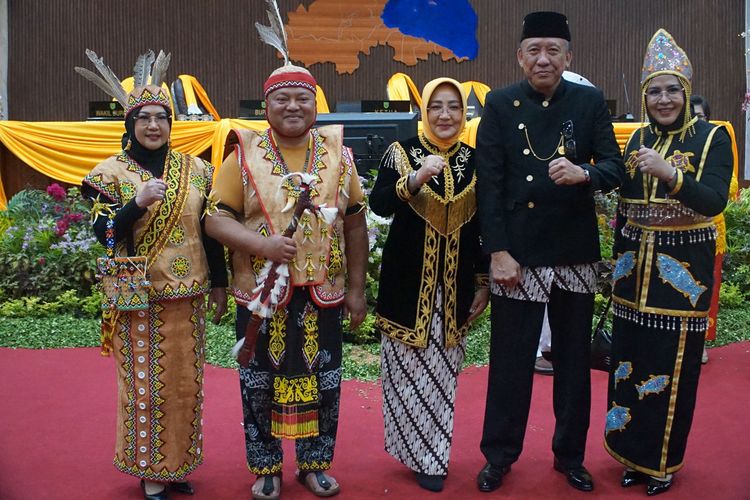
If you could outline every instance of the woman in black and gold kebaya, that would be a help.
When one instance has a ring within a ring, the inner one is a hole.
[[[621,484],[625,487],[643,483],[649,496],[669,490],[675,472],[681,469],[694,410],[711,295],[716,229],[712,217],[721,213],[726,205],[733,161],[729,136],[724,129],[691,116],[690,105],[692,68],[687,56],[667,31],[659,29],[649,43],[642,71],[642,109],[650,123],[632,134],[624,154],[626,177],[620,191],[620,219],[625,223],[617,231],[615,245],[613,347],[604,446],[612,456],[626,467]]]
[[[422,110],[423,134],[405,141],[393,143],[382,159],[377,179],[369,200],[372,209],[377,215],[394,217],[383,252],[377,310],[377,323],[382,335],[381,361],[386,451],[415,472],[420,487],[440,492],[447,470],[451,445],[457,377],[462,365],[469,325],[486,307],[488,300],[488,260],[482,257],[476,208],[474,149],[458,140],[465,125],[466,97],[459,83],[446,77],[428,82],[423,91]]]

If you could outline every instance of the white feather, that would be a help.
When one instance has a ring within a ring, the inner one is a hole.
[[[338,214],[338,209],[330,207],[320,207],[319,211],[327,225],[331,225],[335,221]]]
[[[171,53],[166,54],[161,49],[153,65],[153,68],[151,72],[151,83],[156,86],[161,86],[166,76],[167,70],[171,61]]]
[[[231,350],[232,358],[237,359],[239,355],[239,353],[242,348],[245,340],[243,336],[243,338],[236,342],[236,343]]]
[[[276,0],[266,0],[267,8],[267,16],[269,20],[270,26],[264,26],[257,22],[255,24],[257,30],[262,41],[276,48],[283,56],[285,65],[289,65],[289,57],[287,45],[287,37]]]

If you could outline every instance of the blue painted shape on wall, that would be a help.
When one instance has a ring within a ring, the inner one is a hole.
[[[451,50],[456,56],[474,59],[478,52],[478,42],[476,37],[477,21],[476,13],[468,0],[389,0],[382,11],[381,18],[387,27],[397,29],[403,34],[428,40]]]

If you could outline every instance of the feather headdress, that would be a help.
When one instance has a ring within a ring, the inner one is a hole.
[[[289,56],[287,45],[287,37],[276,0],[266,0],[267,8],[267,14],[270,25],[266,26],[258,22],[254,23],[256,28],[262,41],[274,47],[281,53],[284,58],[284,65],[290,65]]]
[[[113,72],[103,61],[103,57],[100,58],[94,51],[86,48],[86,55],[92,61],[96,68],[103,77],[100,77],[88,69],[80,67],[75,67],[74,70],[82,76],[93,83],[106,93],[115,99],[125,108],[127,101],[127,94],[122,86],[120,80]]]
[[[150,50],[138,56],[133,69],[134,88],[130,95],[125,91],[119,79],[97,54],[90,49],[86,49],[86,55],[93,62],[101,77],[86,68],[74,67],[75,71],[85,78],[93,83],[103,91],[118,101],[128,114],[135,109],[150,104],[157,104],[165,106],[171,110],[170,98],[164,90],[160,88],[166,75],[167,69],[171,60],[171,54],[166,54],[160,50],[158,56],[154,57],[154,52]]]

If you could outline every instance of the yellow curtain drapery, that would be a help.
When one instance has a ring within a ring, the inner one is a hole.
[[[0,140],[6,148],[26,164],[50,178],[72,184],[79,184],[84,176],[97,164],[121,149],[120,139],[124,129],[122,121],[78,122],[32,122],[0,121]],[[185,154],[198,155],[212,147],[211,162],[218,167],[222,162],[226,137],[231,128],[244,128],[254,130],[264,130],[269,125],[263,120],[222,119],[214,122],[174,121],[170,140],[172,148]],[[639,127],[641,123],[614,123],[614,129],[618,144],[622,150],[631,133]],[[472,146],[476,145],[476,131],[481,119],[475,118],[468,123],[461,140]],[[732,125],[725,121],[713,121],[726,127],[732,140],[735,177],[738,169],[738,155],[735,134]],[[6,201],[3,186],[0,178],[0,208],[5,208]],[[737,192],[735,179],[732,192]]]
[[[475,81],[467,81],[461,83],[462,86],[467,96],[473,91],[479,102],[483,106],[485,105],[485,101],[487,93],[492,89],[489,86],[481,82]]]
[[[6,148],[26,164],[50,178],[71,184],[79,184],[84,176],[98,163],[121,150],[121,137],[124,131],[123,121],[82,122],[30,122],[0,121],[0,140]],[[211,162],[217,166],[221,164],[226,136],[231,128],[244,128],[263,131],[269,125],[263,120],[224,119],[219,121],[209,122],[174,121],[170,139],[172,148],[185,154],[199,155],[210,147],[212,151]],[[0,178],[0,201],[4,207],[2,183]]]

